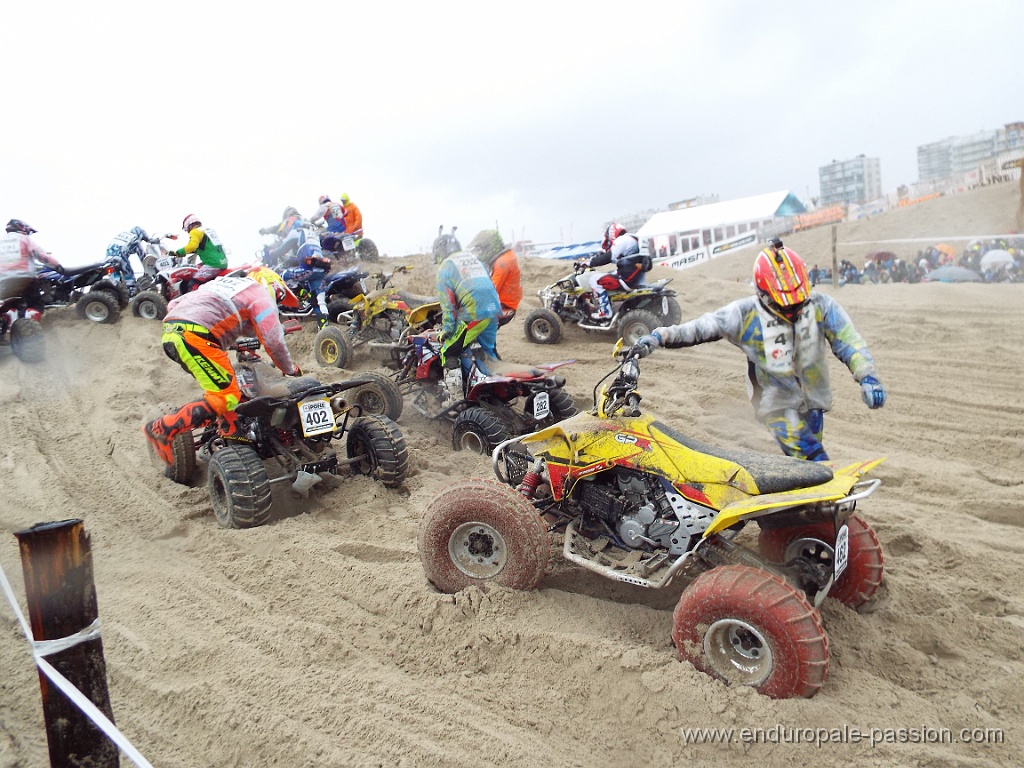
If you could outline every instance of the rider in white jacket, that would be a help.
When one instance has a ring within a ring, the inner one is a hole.
[[[588,264],[592,268],[610,263],[616,266],[615,272],[594,272],[590,277],[590,284],[593,294],[596,310],[592,315],[593,320],[606,320],[613,315],[607,291],[622,288],[623,282],[628,288],[636,287],[643,278],[643,260],[637,236],[629,233],[618,224],[612,224],[606,229],[602,243],[602,252],[593,257]]]

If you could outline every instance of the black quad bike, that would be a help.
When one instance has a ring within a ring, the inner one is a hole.
[[[33,306],[40,310],[74,305],[79,316],[94,322],[106,324],[117,323],[121,310],[129,306],[130,294],[124,280],[124,270],[131,266],[121,257],[109,257],[100,263],[76,268],[63,268],[59,271],[47,266],[39,271],[30,301]]]
[[[342,383],[323,384],[312,376],[285,377],[258,356],[259,340],[241,337],[236,344],[236,374],[244,399],[236,409],[244,442],[222,438],[216,424],[178,435],[172,442],[173,462],[165,466],[164,474],[176,483],[189,484],[196,474],[197,457],[208,461],[207,486],[215,516],[221,525],[228,528],[249,528],[266,524],[271,514],[271,485],[289,482],[293,491],[304,496],[326,474],[336,474],[341,467],[369,476],[392,488],[402,485],[408,470],[408,451],[402,434],[383,404],[394,402],[393,388],[382,390],[379,378],[364,375]],[[344,437],[345,457],[339,456],[334,445]]]

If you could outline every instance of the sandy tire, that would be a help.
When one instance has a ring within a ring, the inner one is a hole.
[[[868,524],[857,515],[852,515],[846,522],[849,530],[847,567],[832,587],[827,596],[859,611],[870,603],[881,586],[884,568],[881,546],[875,534]],[[772,562],[783,563],[796,557],[803,557],[816,561],[832,562],[835,537],[835,527],[830,521],[813,525],[783,528],[763,529],[759,532],[758,546],[761,553]]]
[[[496,446],[510,437],[508,426],[498,417],[483,407],[471,407],[457,415],[452,427],[452,445],[455,450],[466,450],[482,455],[490,455]]]
[[[380,262],[380,257],[376,244],[371,240],[363,237],[357,247],[357,256],[361,261],[370,262]]]
[[[171,464],[164,466],[163,474],[177,484],[191,485],[196,469],[196,456],[194,436],[191,430],[187,430],[173,437],[171,444],[171,448],[173,460]]]
[[[665,301],[668,306],[668,311],[659,313],[663,320],[662,325],[676,325],[682,323],[682,308],[676,299],[672,297],[665,297]]]
[[[373,372],[360,372],[356,378],[358,380],[368,380],[368,382],[350,391],[349,400],[359,406],[361,410],[361,415],[381,415],[385,416],[393,421],[397,421],[402,414],[404,403],[403,397],[397,385],[391,377]]]
[[[385,487],[394,488],[399,487],[405,479],[408,469],[408,452],[404,437],[396,424],[385,416],[373,415],[356,418],[347,432],[346,448],[349,459],[357,458],[361,460],[351,465],[352,471],[360,474],[367,475],[381,482]]]
[[[10,340],[12,351],[19,360],[26,363],[36,363],[45,360],[45,338],[43,329],[39,321],[26,317],[22,317],[14,320],[10,330]]]
[[[89,292],[76,301],[76,309],[80,318],[103,324],[115,324],[120,314],[120,306],[116,295],[106,290],[94,290]]]
[[[351,311],[353,307],[350,301],[344,298],[335,298],[327,303],[328,317],[329,321],[338,324],[344,324],[344,320],[341,316],[343,313]]]
[[[216,451],[209,460],[207,486],[216,519],[224,528],[250,528],[265,525],[270,517],[272,499],[271,490],[266,470],[258,454],[247,446],[228,446]]]
[[[654,329],[664,325],[659,316],[649,311],[641,309],[635,309],[625,313],[618,323],[618,335],[623,341],[624,346],[632,346],[640,337],[650,334]]]
[[[155,291],[142,291],[135,296],[131,301],[130,306],[133,316],[151,320],[161,320],[165,317],[167,310],[167,300],[159,293]]]
[[[454,593],[473,585],[483,588],[493,584],[512,589],[527,590],[536,588],[544,578],[549,552],[549,538],[545,524],[531,504],[511,487],[488,480],[474,480],[459,483],[446,489],[432,499],[425,511],[418,533],[418,550],[427,579],[441,592]]]
[[[812,696],[823,686],[829,663],[828,639],[818,612],[810,604],[803,593],[768,571],[746,566],[731,565],[715,568],[699,576],[682,594],[673,613],[672,639],[680,660],[690,662],[698,670],[732,684],[751,686],[761,694],[777,699]]]
[[[113,286],[112,294],[114,293],[118,301],[119,309],[122,311],[129,307],[131,296],[130,291],[125,283],[118,281]]]
[[[524,331],[527,341],[536,344],[557,344],[560,340],[562,332],[561,321],[556,313],[546,308],[539,308],[531,311],[524,320]]]
[[[556,422],[568,418],[577,414],[578,410],[575,404],[573,397],[563,389],[559,388],[550,391],[550,408]]]
[[[346,330],[336,325],[329,325],[318,331],[314,341],[314,353],[318,364],[324,367],[331,367],[344,368],[353,359],[353,350],[351,341]]]

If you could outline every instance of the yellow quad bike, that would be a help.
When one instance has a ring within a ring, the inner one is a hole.
[[[597,320],[591,316],[596,311],[589,279],[595,272],[583,261],[576,261],[573,272],[537,292],[543,306],[529,312],[524,319],[524,333],[529,342],[537,344],[556,344],[561,340],[563,323],[574,323],[586,331],[614,332],[629,345],[658,327],[681,323],[682,311],[677,299],[677,291],[666,286],[673,280],[669,278],[631,288],[620,281],[620,289],[608,291],[608,295],[613,313],[609,319]]]
[[[503,441],[492,453],[497,480],[468,480],[446,488],[429,503],[419,529],[418,550],[428,579],[442,592],[453,593],[475,584],[483,589],[492,584],[522,590],[536,588],[545,576],[551,533],[563,533],[562,555],[571,562],[616,581],[656,590],[679,580],[686,583],[673,614],[672,638],[679,659],[731,684],[747,685],[772,698],[811,697],[823,686],[829,662],[828,640],[818,608],[827,595],[857,610],[871,602],[882,582],[883,560],[878,538],[854,508],[880,486],[881,479],[862,479],[882,458],[838,468],[778,455],[714,447],[698,441],[640,409],[639,359],[616,346],[620,361],[615,378],[595,398],[596,407],[536,432]],[[737,534],[752,520],[759,528],[756,550],[737,542]]]
[[[393,287],[391,283],[395,275],[406,273],[412,269],[411,264],[396,267],[392,273],[377,272],[370,275],[375,281],[375,288],[349,300],[349,308],[329,318],[340,325],[329,325],[319,331],[314,340],[314,354],[320,366],[344,368],[353,359],[355,349],[364,345],[372,349],[388,351],[391,363],[400,364],[408,335],[431,329],[440,322],[442,313],[437,297],[416,295]]]

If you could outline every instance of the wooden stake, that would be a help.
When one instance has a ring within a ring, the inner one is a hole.
[[[14,534],[19,542],[31,630],[36,641],[61,639],[75,634],[91,625],[99,617],[93,574],[90,540],[80,519],[39,524]],[[99,729],[40,672],[39,676],[51,766],[94,766],[98,768],[118,768],[119,750]],[[47,661],[74,685],[113,722],[101,639],[97,637],[47,656]]]

